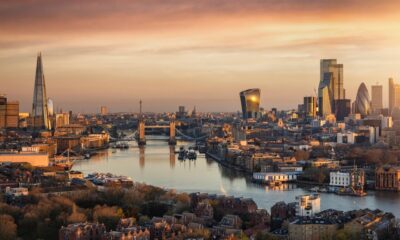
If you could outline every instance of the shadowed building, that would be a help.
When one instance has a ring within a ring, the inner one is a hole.
[[[305,115],[306,118],[312,118],[316,117],[317,102],[316,97],[310,96],[306,97],[304,97],[304,101],[303,103]]]
[[[364,116],[368,115],[370,112],[370,100],[368,90],[365,84],[363,83],[362,82],[360,86],[359,86],[356,98],[355,105],[355,113],[358,113]]]
[[[243,119],[247,119],[251,118],[258,119],[260,116],[260,106],[259,108],[260,102],[260,89],[256,88],[252,89],[250,89],[240,92],[240,97],[242,109],[243,117]]]
[[[32,111],[32,124],[34,129],[51,129],[50,120],[49,121],[48,101],[46,93],[46,88],[44,75],[43,71],[42,58],[40,52],[37,58],[37,63],[35,80],[33,100]]]

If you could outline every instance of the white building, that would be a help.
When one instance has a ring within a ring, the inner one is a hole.
[[[13,188],[7,187],[5,193],[8,196],[15,197],[26,196],[30,193],[29,192],[27,188],[21,187]]]
[[[337,133],[337,143],[342,144],[353,144],[355,143],[355,139],[357,135],[356,133],[352,132],[341,132]]]
[[[350,172],[342,172],[339,171],[335,172],[330,172],[330,186],[347,187],[351,185],[351,179]]]
[[[306,216],[310,217],[315,215],[316,213],[320,212],[320,198],[319,194],[312,194],[308,195],[304,195],[298,196],[296,198],[296,216]]]
[[[257,172],[253,173],[253,179],[257,181],[267,182],[271,182],[276,181],[285,182],[297,180],[297,175],[300,173],[296,172]]]

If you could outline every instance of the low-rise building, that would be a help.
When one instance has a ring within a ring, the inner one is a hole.
[[[394,166],[384,166],[382,167],[378,167],[375,172],[375,188],[378,190],[383,190],[400,191],[400,167]]]
[[[309,194],[311,195],[306,195],[296,196],[296,216],[309,216],[309,217],[313,216],[317,213],[320,212],[320,198],[319,194]]]
[[[275,181],[282,182],[286,182],[293,181],[297,180],[297,176],[301,173],[297,172],[255,172],[257,173],[253,173],[253,178],[255,181],[266,182],[277,182]]]

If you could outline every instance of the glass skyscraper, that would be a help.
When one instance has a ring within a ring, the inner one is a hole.
[[[251,118],[258,119],[260,116],[260,89],[256,88],[252,89],[250,89],[240,92],[240,97],[242,109],[243,117],[243,119],[247,119]]]
[[[51,129],[48,107],[48,101],[46,93],[46,88],[44,75],[43,70],[42,57],[40,52],[37,57],[37,63],[35,79],[34,88],[33,102],[32,107],[32,125],[34,129],[47,129],[47,130]]]

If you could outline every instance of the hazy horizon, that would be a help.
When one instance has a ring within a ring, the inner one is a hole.
[[[400,52],[398,26],[400,18],[400,2],[390,1],[357,0],[345,1],[290,0],[282,1],[271,0],[171,1],[156,0],[142,1],[84,1],[18,0],[1,3],[0,8],[0,93],[6,94],[10,100],[20,100],[20,112],[30,112],[31,108],[37,52],[42,52],[47,91],[47,96],[53,100],[55,109],[71,110],[75,112],[99,112],[101,104],[107,106],[110,112],[138,112],[140,99],[144,100],[144,112],[175,112],[180,104],[192,110],[195,105],[199,112],[232,112],[240,110],[239,91],[250,88],[261,88],[261,106],[265,108],[295,109],[305,96],[313,95],[319,81],[319,60],[325,58],[335,58],[344,65],[344,85],[347,97],[354,100],[359,85],[364,82],[370,92],[371,85],[379,82],[384,88],[384,106],[388,101],[388,77],[400,80]]]

